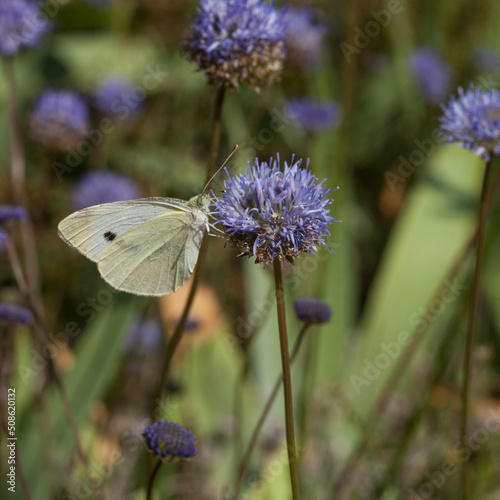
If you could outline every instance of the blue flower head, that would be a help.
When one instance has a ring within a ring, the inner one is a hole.
[[[20,220],[25,219],[27,215],[26,211],[23,207],[16,205],[0,205],[0,225],[10,220]]]
[[[23,47],[32,47],[37,45],[44,34],[51,28],[52,24],[48,21],[46,16],[40,12],[35,2],[24,0],[0,0],[0,52],[7,56],[12,56],[19,52]]]
[[[89,129],[89,112],[87,104],[81,96],[71,91],[58,91],[49,89],[44,92],[35,103],[30,118],[30,132],[33,138],[40,143],[47,149],[58,152],[64,152],[76,147],[85,137]]]
[[[285,23],[285,38],[287,53],[287,59],[304,71],[314,69],[319,65],[323,51],[323,41],[326,34],[326,28],[322,24],[318,23],[310,9],[306,7],[296,8],[285,7],[282,11]]]
[[[304,297],[296,300],[294,303],[294,309],[296,314],[299,319],[305,322],[320,324],[329,322],[331,318],[332,312],[331,307],[319,299],[310,297]]]
[[[430,48],[421,47],[414,52],[411,58],[411,71],[426,101],[430,104],[435,105],[440,103],[445,99],[449,92],[452,79],[452,70],[450,65],[446,59],[445,59],[434,50]]]
[[[461,86],[458,90],[458,98],[453,95],[447,106],[442,106],[443,114],[440,118],[441,124],[440,134],[446,144],[455,143],[464,148],[487,160],[491,160],[491,155],[500,155],[500,91],[489,86],[487,90],[477,88],[472,85],[465,92]]]
[[[27,309],[23,307],[11,304],[0,302],[0,321],[2,320],[11,323],[17,323],[27,325],[33,322],[33,318],[31,312]]]
[[[256,160],[253,166],[249,163],[245,173],[237,175],[224,182],[225,193],[214,202],[214,215],[216,222],[221,224],[230,244],[241,250],[243,255],[256,257],[256,263],[271,263],[275,258],[293,263],[294,258],[299,256],[303,252],[316,253],[318,246],[325,246],[324,237],[330,234],[328,228],[329,224],[335,221],[327,207],[333,202],[325,197],[334,191],[322,186],[308,168],[301,168],[302,160],[294,162],[293,156],[290,167],[285,161],[284,170],[280,170],[279,156],[277,160],[271,159],[269,163]]]
[[[490,73],[499,74],[500,72],[500,52],[497,50],[490,49],[484,47],[476,49],[473,53],[472,62],[476,69],[481,71]]]
[[[140,111],[144,101],[144,95],[137,95],[135,92],[135,86],[129,81],[121,77],[114,76],[110,76],[102,82],[96,91],[94,100],[96,106],[100,112],[107,116],[114,118],[118,117],[124,119]]]
[[[135,183],[126,176],[112,172],[100,171],[85,173],[78,183],[73,194],[73,203],[76,209],[82,209],[90,206],[118,201],[123,201],[133,199],[140,198],[140,192]]]
[[[196,454],[196,439],[193,433],[179,424],[160,420],[146,427],[143,434],[148,450],[159,459],[166,462],[173,462],[190,459]]]
[[[187,34],[182,47],[186,54],[207,76],[209,83],[221,86],[228,86],[236,89],[244,82],[256,90],[273,83],[278,79],[281,73],[285,56],[284,37],[285,30],[283,16],[272,5],[260,0],[201,0],[197,15]]]
[[[293,119],[294,124],[309,132],[319,132],[327,130],[337,125],[340,120],[340,107],[335,101],[323,101],[305,98],[292,99],[287,102],[287,114]]]

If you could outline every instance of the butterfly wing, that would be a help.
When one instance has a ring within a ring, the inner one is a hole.
[[[186,202],[169,198],[145,198],[134,200],[109,203],[94,206],[75,212],[61,221],[58,227],[59,236],[67,243],[94,262],[98,262],[106,248],[116,239],[136,226],[154,218],[180,209],[185,206]]]
[[[207,215],[201,212],[172,211],[154,218],[137,226],[118,237],[106,247],[98,263],[98,268],[104,280],[117,289],[138,295],[161,296],[174,292],[187,282],[193,271],[197,261],[201,244],[207,225]]]

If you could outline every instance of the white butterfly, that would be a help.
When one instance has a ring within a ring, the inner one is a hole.
[[[59,236],[67,243],[92,261],[97,262],[99,272],[104,280],[116,289],[139,295],[160,296],[174,292],[187,282],[195,268],[204,234],[209,231],[209,210],[210,200],[208,196],[200,194],[187,201],[170,198],[147,198],[109,203],[93,206],[76,212],[62,220],[58,227]]]

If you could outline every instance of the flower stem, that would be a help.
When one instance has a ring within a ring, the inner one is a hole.
[[[353,477],[362,458],[370,443],[376,428],[372,423],[377,421],[377,416],[383,414],[389,400],[388,395],[392,394],[401,380],[404,373],[414,358],[414,354],[422,343],[430,327],[433,323],[428,321],[425,328],[416,327],[411,336],[412,340],[411,349],[407,348],[401,354],[394,369],[389,375],[382,388],[375,403],[365,419],[368,424],[363,435],[333,483],[331,499],[340,500],[346,496]],[[449,283],[455,279],[473,248],[478,229],[474,227],[443,279],[439,284],[433,296],[427,304],[439,301],[442,294],[450,287]]]
[[[281,263],[279,259],[275,258],[273,262],[274,271],[278,321],[280,342],[282,366],[284,391],[286,431],[287,447],[293,500],[299,500],[299,489],[297,467],[295,439],[293,414],[292,391],[290,368],[290,361],[288,343],[286,319],[284,289],[282,276]]]
[[[162,372],[152,407],[152,417],[157,406],[160,406],[163,399],[166,395],[166,384],[172,359],[176,349],[181,339],[192,303],[195,295],[205,260],[207,245],[207,235],[205,234],[201,245],[198,259],[194,273],[190,292],[180,319],[168,343],[164,360],[162,366]],[[222,108],[224,95],[224,87],[220,87],[217,92],[214,107],[214,112],[211,139],[211,144],[207,169],[207,183],[210,181],[215,165],[220,144]]]
[[[34,302],[23,273],[19,259],[14,245],[9,237],[7,240],[7,251],[9,260],[15,280],[20,292],[25,299],[33,315],[35,325],[34,331],[38,337],[40,344],[46,346],[57,344],[48,331],[36,304]],[[75,440],[78,455],[85,466],[88,466],[88,459],[83,449],[75,416],[72,409],[70,400],[56,366],[51,356],[47,356],[47,361],[48,371],[51,379],[59,392],[68,421]]]
[[[483,263],[484,241],[485,226],[488,203],[488,181],[492,163],[490,159],[486,165],[484,174],[478,213],[478,229],[476,243],[476,257],[471,300],[465,350],[463,369],[464,375],[462,389],[462,402],[460,434],[463,445],[467,442],[469,411],[469,403],[472,361],[472,356],[474,348],[474,339],[478,316],[478,310],[480,279]],[[468,461],[464,461],[462,469],[462,496],[463,500],[469,500],[469,468]]]
[[[14,196],[17,204],[25,208],[27,213],[30,214],[26,184],[25,156],[20,127],[17,90],[14,73],[13,60],[11,57],[4,57],[3,61],[6,90],[6,98],[8,111],[11,154],[11,178]],[[39,274],[35,233],[33,225],[29,217],[21,222],[21,232],[27,277],[28,285],[30,291],[33,295],[35,303],[39,306],[41,305],[40,295]]]
[[[159,469],[163,462],[159,460],[156,464],[149,477],[146,496],[146,500],[150,500],[152,497],[153,484]]]
[[[248,465],[252,453],[257,443],[258,437],[262,429],[264,423],[271,409],[283,381],[283,376],[280,376],[276,381],[272,391],[269,396],[259,419],[255,427],[250,440],[244,456],[240,464],[235,487],[234,498],[237,498],[243,477],[245,471]],[[290,358],[290,364],[293,364],[296,358],[306,333],[311,324],[310,322],[306,322],[303,326],[294,344]]]

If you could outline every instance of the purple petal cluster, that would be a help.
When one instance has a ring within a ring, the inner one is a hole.
[[[303,70],[309,70],[314,69],[319,65],[323,51],[323,41],[327,31],[325,26],[317,22],[311,10],[307,7],[295,8],[286,7],[282,10],[285,23],[285,41],[287,49],[287,59]]]
[[[105,115],[114,118],[119,118],[124,119],[140,111],[144,101],[144,94],[136,95],[134,84],[123,77],[112,76],[105,79],[101,84],[96,91],[94,99],[95,104],[99,111]]]
[[[27,309],[23,307],[11,304],[0,302],[0,321],[3,320],[10,323],[17,323],[26,325],[31,324],[33,320],[32,313]]]
[[[166,462],[173,462],[190,459],[196,454],[196,437],[192,432],[179,424],[160,420],[146,427],[143,434],[148,450],[159,459]]]
[[[458,90],[458,97],[453,96],[447,105],[442,107],[444,114],[440,117],[441,127],[440,134],[446,144],[455,143],[462,147],[487,160],[491,160],[491,155],[500,155],[500,91],[491,87],[486,90],[475,87],[471,84],[468,90],[464,91],[460,86]]]
[[[71,91],[59,91],[47,89],[34,104],[30,119],[30,132],[33,138],[49,150],[60,152],[64,152],[76,147],[85,137],[89,129],[89,109],[84,99],[76,93]]]
[[[141,197],[139,189],[135,183],[126,176],[112,172],[104,171],[97,171],[84,174],[78,183],[73,194],[73,204],[76,209],[81,209],[96,205],[118,201],[122,201],[139,198]]]
[[[289,100],[286,107],[287,113],[293,120],[295,125],[300,127],[309,132],[319,132],[327,130],[337,125],[340,120],[340,105],[333,101],[323,101],[306,98],[298,98]]]
[[[315,253],[320,246],[325,246],[324,237],[330,234],[328,228],[329,224],[335,221],[327,207],[333,202],[325,197],[334,191],[322,186],[308,168],[301,168],[302,160],[294,162],[293,156],[290,166],[285,162],[283,170],[280,170],[279,156],[277,160],[271,159],[269,163],[256,160],[253,166],[249,163],[244,174],[240,174],[224,182],[224,194],[214,202],[214,215],[216,222],[221,224],[230,244],[240,249],[243,255],[256,257],[256,263],[270,263],[276,258],[285,261],[291,262],[303,252]]]
[[[305,322],[313,323],[317,324],[326,323],[330,321],[332,314],[331,308],[324,302],[319,299],[311,297],[304,297],[296,300],[294,303],[294,307],[295,313],[299,319]]]
[[[25,219],[27,215],[26,211],[23,207],[16,205],[0,205],[0,225],[10,220],[20,220]]]
[[[52,24],[48,21],[46,16],[41,13],[35,2],[24,0],[0,0],[0,52],[7,56],[12,56],[19,52],[23,47],[32,47],[37,45],[44,34],[51,28]]]
[[[151,355],[155,353],[160,345],[162,334],[162,328],[157,320],[137,318],[133,322],[129,330],[125,346],[125,351],[128,353],[132,353],[140,355]]]
[[[450,89],[452,78],[452,69],[448,61],[431,48],[421,47],[414,52],[411,58],[411,71],[426,101],[430,104],[436,105],[443,101],[446,97]]]
[[[285,29],[283,15],[275,9],[273,5],[261,0],[201,0],[196,17],[188,32],[183,45],[183,49],[190,59],[202,70],[206,73],[209,83],[237,88],[244,82],[255,89],[274,83],[280,76],[285,55],[284,36]]]

